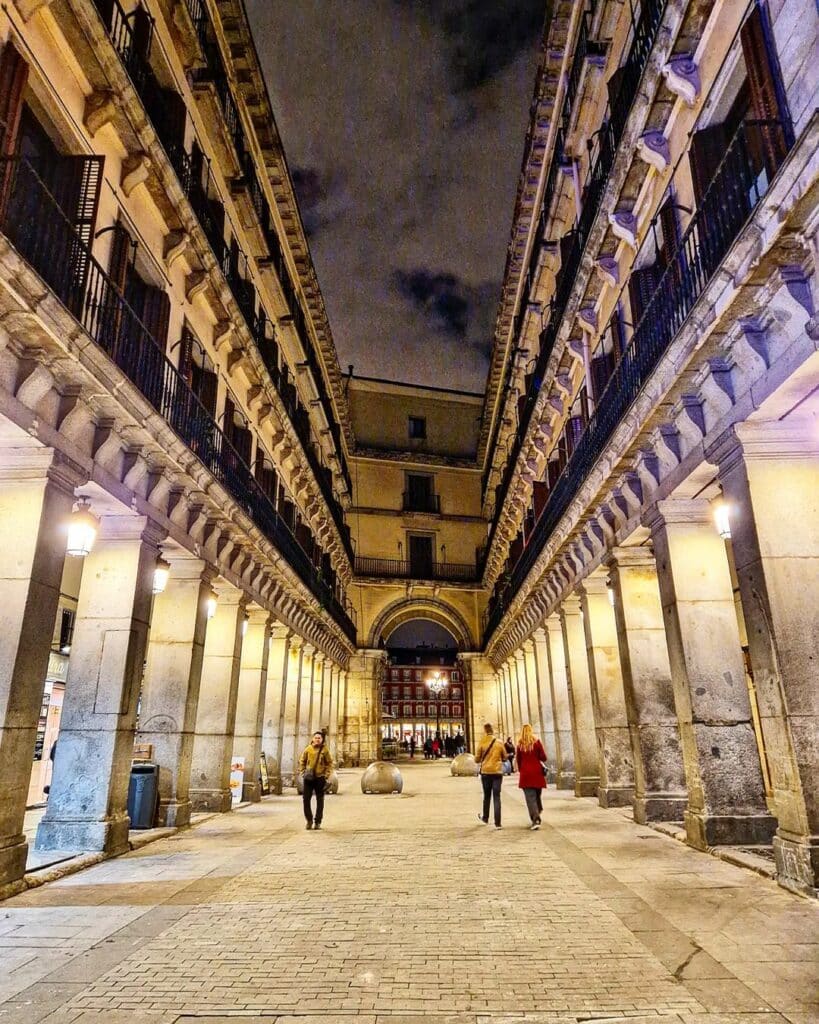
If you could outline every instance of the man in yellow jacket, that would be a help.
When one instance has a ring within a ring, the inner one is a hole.
[[[299,767],[303,782],[303,804],[307,830],[320,830],[323,817],[325,786],[334,768],[334,762],[325,742],[324,734],[318,730],[313,735],[310,743],[303,752],[300,759]],[[314,794],[316,799],[315,818],[312,809],[312,798]]]
[[[494,825],[496,830],[501,829],[501,789],[503,774],[503,762],[506,756],[503,742],[494,737],[493,726],[487,722],[484,726],[484,734],[475,753],[475,758],[480,766],[480,774],[483,791],[483,810],[477,815],[482,824],[488,824],[489,817],[490,799],[492,799],[494,812]]]

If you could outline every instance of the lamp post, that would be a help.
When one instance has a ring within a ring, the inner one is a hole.
[[[436,738],[440,738],[440,695],[446,686],[446,682],[441,676],[440,672],[435,672],[427,681],[427,686],[434,695],[436,700]]]

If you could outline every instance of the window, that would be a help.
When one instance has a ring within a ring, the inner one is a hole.
[[[403,691],[404,699],[411,698],[412,692],[412,688],[409,686],[405,686]]]
[[[59,651],[64,654],[69,654],[73,637],[75,618],[75,613],[73,609],[63,608],[61,612],[59,644]]]
[[[421,700],[424,696],[424,691],[423,686],[416,686],[416,699]]]
[[[410,511],[435,512],[439,511],[438,497],[434,492],[434,476],[430,474],[406,473],[406,489],[404,493],[404,509]]]
[[[408,423],[408,433],[410,439],[426,439],[426,419],[423,417],[413,416],[409,416]]]
[[[459,673],[458,670],[453,670],[451,674],[451,677],[452,681],[458,681],[459,677]]]

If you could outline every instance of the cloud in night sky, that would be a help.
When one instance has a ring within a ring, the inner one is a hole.
[[[545,7],[542,0],[269,0],[246,0],[342,366],[353,363],[358,374],[483,390],[500,290]]]

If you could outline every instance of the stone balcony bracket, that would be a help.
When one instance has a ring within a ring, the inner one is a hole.
[[[174,230],[165,235],[163,243],[163,260],[167,270],[170,270],[178,259],[185,255],[191,244],[190,236],[184,230]]]
[[[147,154],[143,152],[131,153],[122,163],[120,185],[125,196],[130,197],[137,187],[148,179],[151,168],[151,161]]]
[[[740,365],[749,357],[752,362],[761,361],[760,371],[770,369],[771,362],[769,329],[761,320],[755,317],[741,318],[737,321],[737,329],[734,333],[732,351],[740,357],[737,361]]]
[[[692,55],[687,53],[675,55],[662,67],[661,72],[666,81],[667,86],[673,94],[680,97],[690,107],[694,106],[701,92],[701,86],[698,66]]]
[[[596,310],[593,306],[585,306],[578,311],[577,318],[581,328],[587,333],[591,335],[597,334],[598,326],[598,318]]]
[[[618,260],[613,256],[604,255],[597,258],[595,262],[595,269],[598,275],[608,287],[615,289],[619,286],[620,280],[620,272]]]
[[[645,163],[652,167],[659,173],[665,172],[671,161],[668,141],[662,131],[654,130],[643,134],[637,143],[637,154]]]
[[[608,221],[614,235],[631,248],[636,251],[637,247],[637,233],[638,229],[636,217],[632,211],[617,211],[608,215]]]

